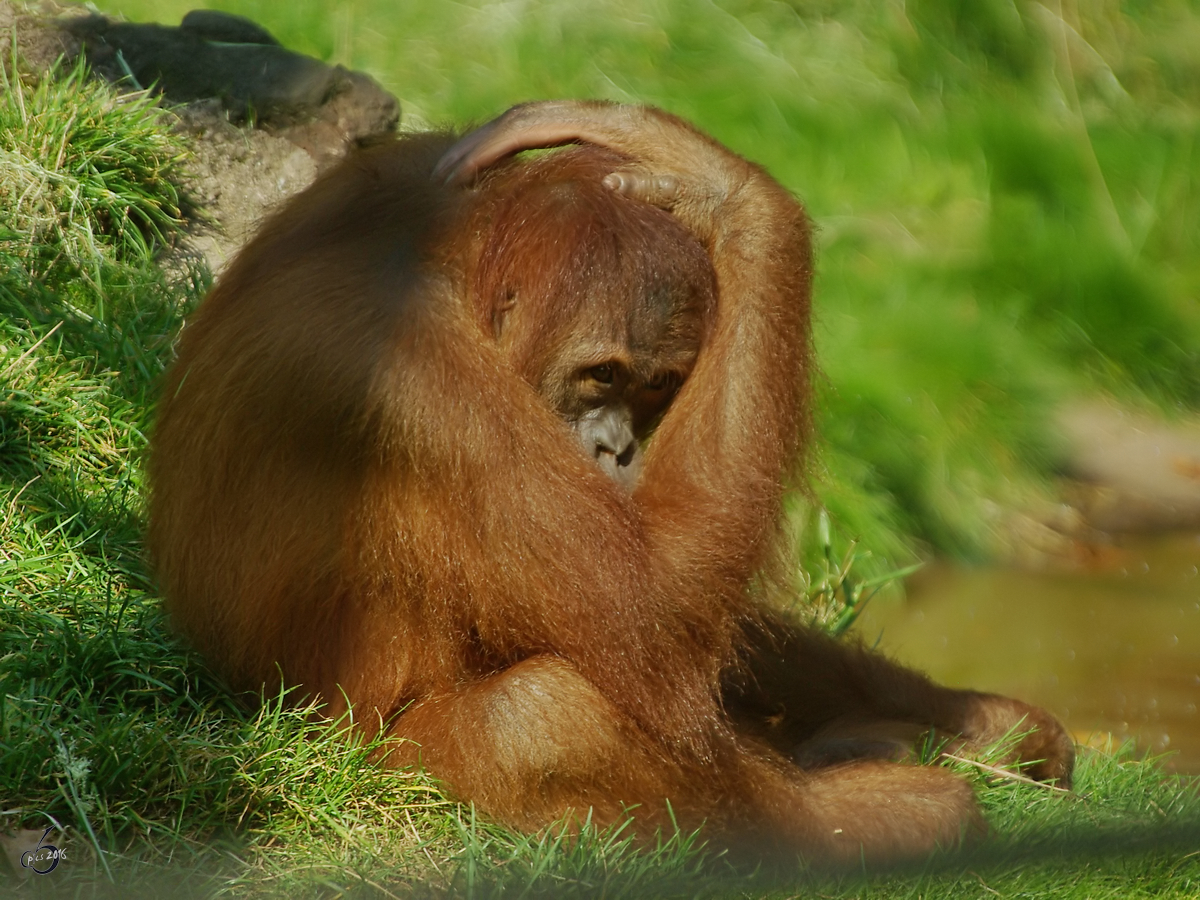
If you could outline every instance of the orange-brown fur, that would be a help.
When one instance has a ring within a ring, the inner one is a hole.
[[[875,755],[861,735],[897,723],[948,730],[971,744],[992,741],[1026,715],[1040,729],[1015,756],[1050,758],[1041,775],[1068,779],[1070,744],[1052,717],[1015,701],[944,689],[869,653],[776,621],[758,607],[752,585],[778,561],[781,493],[807,437],[811,233],[803,209],[766,174],[665,113],[597,104],[522,107],[492,127],[451,177],[476,188],[451,186],[429,174],[455,140],[438,134],[407,138],[360,151],[285,207],[241,253],[185,330],[164,391],[151,457],[150,550],[173,622],[240,689],[283,680],[323,699],[333,715],[349,700],[359,726],[401,738],[389,761],[422,764],[492,817],[530,830],[572,813],[614,822],[629,805],[646,825],[704,821],[728,844],[805,853],[815,859],[892,859],[952,843],[980,822],[968,786],[944,770],[869,759],[829,765],[828,757]],[[659,291],[686,298],[664,327],[682,345],[699,344],[695,366],[659,424],[632,495],[618,488],[580,449],[549,403],[558,359],[593,332],[655,311]],[[651,204],[603,186],[604,175],[630,164],[680,178],[679,202]],[[495,161],[518,149],[577,139],[596,145],[524,161]]]

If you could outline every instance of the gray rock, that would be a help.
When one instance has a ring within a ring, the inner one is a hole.
[[[213,10],[193,10],[184,16],[179,27],[179,31],[193,34],[207,41],[240,44],[281,45],[265,28],[245,17]]]
[[[325,63],[282,47],[269,32],[246,18],[212,11],[199,10],[188,13],[180,27],[114,22],[98,14],[66,21],[63,26],[79,38],[93,68],[109,80],[158,89],[169,99],[181,103],[210,98],[219,99],[234,121],[249,120],[280,127],[324,122],[343,134],[344,139],[358,139],[394,129],[399,117],[399,103],[368,76]]]

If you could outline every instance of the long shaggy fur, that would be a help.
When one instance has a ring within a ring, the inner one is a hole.
[[[611,149],[590,146],[491,167],[473,190],[446,186],[429,173],[456,138],[437,134],[400,139],[357,152],[284,208],[241,253],[188,325],[164,388],[150,459],[150,553],[174,623],[237,688],[253,690],[282,681],[323,699],[331,716],[351,705],[359,727],[397,737],[390,764],[420,763],[494,818],[531,830],[570,814],[614,822],[631,806],[645,826],[703,822],[729,846],[804,853],[815,859],[891,859],[953,842],[980,822],[968,787],[944,770],[867,759],[828,765],[831,747],[864,757],[861,723],[911,722],[986,742],[1027,714],[1045,738],[1016,755],[1044,754],[1047,777],[1069,778],[1069,743],[1051,717],[1022,703],[944,689],[872,655],[776,621],[757,604],[751,585],[777,559],[781,493],[808,436],[811,233],[803,209],[767,175],[679,121],[653,110],[581,105]],[[637,317],[667,317],[666,333],[700,341],[698,361],[650,440],[637,489],[625,493],[584,454],[544,393],[569,335],[604,331]],[[672,214],[603,186],[604,175],[627,164],[654,165],[663,160],[728,188],[720,205],[685,198]],[[686,299],[667,314],[664,296]]]

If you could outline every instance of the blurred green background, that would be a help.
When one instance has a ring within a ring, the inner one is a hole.
[[[836,554],[856,538],[878,566],[897,565],[925,548],[966,557],[984,557],[1004,543],[1002,509],[1034,509],[1051,498],[1050,481],[1061,461],[1053,427],[1055,410],[1097,392],[1169,412],[1200,407],[1200,147],[1200,3],[1185,0],[1067,2],[1012,0],[728,0],[532,0],[399,3],[387,0],[215,0],[205,6],[253,17],[291,48],[368,72],[402,100],[404,129],[486,120],[517,101],[547,97],[600,97],[659,105],[688,118],[737,151],[763,164],[804,201],[820,226],[816,327],[821,368],[817,495],[832,517]],[[96,0],[101,11],[174,24],[197,0]]]

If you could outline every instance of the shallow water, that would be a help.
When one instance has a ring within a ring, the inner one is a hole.
[[[1097,569],[1058,573],[1037,573],[933,563],[908,581],[906,599],[878,597],[869,604],[855,628],[864,641],[947,684],[1008,694],[1044,706],[1060,717],[1080,742],[1101,744],[1109,734],[1119,742],[1133,737],[1141,750],[1170,754],[1165,765],[1176,772],[1200,773],[1200,533],[1123,540]]]

